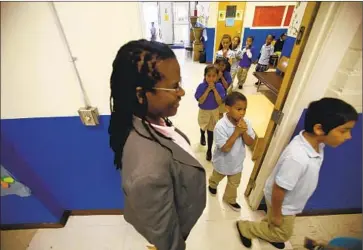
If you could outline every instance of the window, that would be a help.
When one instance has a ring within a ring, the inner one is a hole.
[[[227,6],[226,11],[226,18],[235,18],[236,16],[236,12],[237,6]]]

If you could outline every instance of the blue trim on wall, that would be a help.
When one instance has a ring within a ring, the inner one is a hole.
[[[34,195],[24,198],[14,195],[10,195],[6,196],[1,196],[1,225],[25,224],[29,224],[56,223],[60,223],[60,218],[53,215]]]
[[[270,34],[275,36],[275,39],[278,39],[281,35],[282,34],[287,32],[287,28],[281,28],[271,29],[273,28],[265,29],[261,29],[245,28],[244,31],[243,41],[242,45],[244,46],[246,42],[247,38],[247,37],[252,36],[254,37],[254,41],[253,46],[254,47],[256,51],[255,55],[252,56],[253,61],[257,60],[261,47],[262,47],[266,40],[266,36]]]
[[[292,52],[293,48],[295,44],[296,38],[287,36],[287,37],[284,44],[281,54],[281,56],[284,56],[289,58]]]
[[[206,58],[206,62],[211,63],[213,63],[214,59],[213,60],[214,48],[215,32],[215,28],[206,28],[206,29],[208,40],[206,41],[204,47],[205,45]]]
[[[113,154],[109,146],[108,125],[110,116],[106,115],[100,117],[100,125],[96,127],[85,127],[81,122],[79,117],[61,117],[17,119],[1,120],[1,134],[6,136],[7,140],[16,146],[18,154],[25,160],[31,170],[47,188],[49,192],[64,210],[85,210],[124,209],[124,200],[121,185],[121,179],[120,172],[116,170],[113,164]],[[26,184],[29,180],[21,180]],[[3,212],[1,216],[8,217]],[[42,194],[37,193],[37,197]]]
[[[16,146],[11,143],[7,137],[8,136],[1,131],[1,164],[18,180],[28,187],[31,191],[31,195],[36,195],[37,200],[39,200],[46,209],[56,217],[60,219],[63,214],[64,210],[60,204],[49,191],[49,188],[36,173],[33,172],[29,164],[23,159],[22,155],[17,152]],[[23,197],[23,201],[27,201],[27,197]]]

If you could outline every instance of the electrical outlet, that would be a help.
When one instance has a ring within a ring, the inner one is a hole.
[[[80,108],[78,111],[80,117],[82,122],[85,126],[95,126],[99,124],[99,116],[98,109],[95,107],[90,107],[88,108]]]

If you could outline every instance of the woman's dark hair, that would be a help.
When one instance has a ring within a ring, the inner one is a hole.
[[[230,44],[229,49],[232,49],[232,43],[231,45],[232,40],[231,36],[228,34],[224,34],[222,37],[219,47],[218,51],[219,50],[222,50],[223,48],[222,42],[224,38],[225,40],[226,38],[230,40]]]
[[[153,128],[146,119],[148,105],[145,92],[154,92],[153,86],[164,77],[157,71],[156,64],[158,60],[162,60],[176,58],[174,53],[167,45],[157,42],[152,42],[142,39],[143,40],[132,41],[122,46],[118,52],[112,64],[113,69],[110,82],[111,91],[110,102],[111,115],[109,127],[110,142],[110,146],[114,152],[114,163],[117,169],[122,169],[122,161],[123,149],[127,139],[133,127],[133,116],[135,115],[142,119],[142,123],[150,135],[152,139],[161,145],[159,141],[150,130],[152,130],[159,136],[165,137]],[[141,87],[141,97],[144,99],[142,105],[138,102],[136,90],[137,87]],[[170,121],[166,119],[166,123],[170,125]],[[141,136],[140,132],[134,130]]]
[[[225,100],[225,105],[232,107],[237,101],[243,101],[247,102],[247,98],[242,93],[238,92],[233,92],[229,94],[228,94]]]
[[[321,124],[323,131],[327,134],[333,129],[346,123],[350,121],[358,121],[358,114],[354,107],[347,103],[342,100],[334,98],[323,98],[321,99],[310,103],[308,107],[307,111],[305,115],[304,126],[304,130],[310,133],[314,133],[313,128],[316,124]]]
[[[212,64],[213,65],[209,65],[205,67],[204,73],[204,77],[211,71],[215,71],[218,76],[219,70],[216,66]]]
[[[288,35],[286,33],[282,33],[280,36],[281,39],[283,37],[286,36]]]
[[[214,64],[218,64],[222,62],[226,65],[225,71],[231,72],[230,71],[231,66],[227,58],[221,57],[217,57],[214,63]]]

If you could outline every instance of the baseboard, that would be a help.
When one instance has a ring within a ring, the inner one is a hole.
[[[41,223],[19,224],[2,224],[1,226],[1,230],[17,230],[32,229],[53,228],[63,228],[66,224],[70,216],[82,216],[103,215],[123,215],[123,210],[119,209],[111,209],[109,210],[65,210],[61,218],[60,219],[59,223]]]
[[[299,217],[310,216],[321,216],[334,215],[353,214],[360,214],[362,213],[362,209],[360,208],[355,208],[347,209],[349,208],[345,209],[332,209],[320,210],[304,211],[300,214],[296,215]],[[267,208],[266,204],[263,204],[261,203],[258,208],[258,210],[262,210],[266,212],[267,212]]]
[[[71,216],[82,216],[99,215],[123,215],[123,210],[119,209],[111,209],[109,210],[72,210],[71,212]]]
[[[68,220],[70,215],[71,215],[71,211],[66,210],[60,219],[59,223],[39,223],[19,224],[1,224],[1,230],[5,231],[8,230],[17,230],[32,229],[51,228],[63,228],[66,224]]]
[[[297,215],[298,217],[311,216],[319,216],[334,215],[353,214],[360,214],[362,213],[362,209],[360,208],[352,208],[350,209],[341,209],[323,210],[304,211],[301,214]]]

